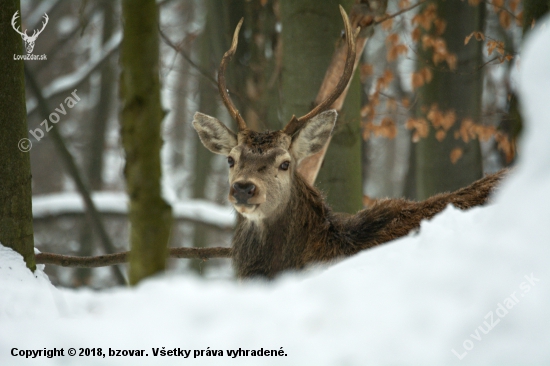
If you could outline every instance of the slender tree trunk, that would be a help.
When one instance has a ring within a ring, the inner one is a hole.
[[[16,11],[20,11],[19,0],[6,0],[0,7],[0,82],[0,133],[0,243],[15,250],[22,255],[28,268],[34,271],[36,267],[35,263],[32,212],[31,172],[29,152],[31,142],[27,139],[28,133],[26,114],[24,65],[22,60],[14,60],[12,55],[23,55],[22,37],[11,28],[11,20]]]
[[[212,0],[207,0],[206,5],[207,10],[206,23],[203,32],[199,40],[199,54],[200,64],[214,76],[216,68],[214,65],[215,54],[213,45],[216,41],[216,30],[223,34],[223,27],[221,30],[217,29],[219,24],[216,20],[216,10]],[[208,179],[211,173],[212,155],[200,142],[197,135],[195,133],[195,152],[194,156],[195,164],[195,169],[192,194],[194,198],[203,199],[206,197],[206,187]],[[217,91],[214,85],[204,77],[199,76],[198,84],[199,106],[198,110],[206,114],[213,116],[217,116],[217,108],[218,100]],[[195,224],[193,235],[193,247],[203,247],[207,246],[208,231],[204,225],[199,224]],[[203,264],[201,260],[190,260],[190,267],[198,273],[202,274]]]
[[[91,140],[88,148],[87,161],[86,165],[88,185],[92,191],[97,191],[102,189],[103,182],[102,178],[103,164],[103,156],[105,145],[105,133],[114,96],[114,69],[112,61],[106,61],[101,70],[101,80],[99,100],[97,110],[91,125]],[[104,44],[113,36],[115,16],[114,9],[114,3],[109,0],[102,1],[103,13],[103,26],[102,43]],[[81,227],[79,256],[91,256],[93,253],[94,233],[91,226],[85,220]],[[76,285],[89,285],[92,273],[90,268],[78,268],[75,275]]]
[[[123,41],[121,47],[121,65],[120,94],[122,106],[121,117],[121,128],[122,141],[126,156],[126,165],[124,171],[130,203],[129,215],[131,227],[130,232],[131,249],[129,278],[132,285],[147,277],[164,270],[167,253],[167,247],[172,221],[171,207],[161,198],[161,174],[160,151],[162,145],[161,132],[161,123],[164,116],[160,98],[158,25],[159,18],[158,9],[154,0],[122,0],[123,26]]]
[[[283,121],[289,121],[293,114],[298,116],[307,113],[311,108],[332,58],[335,44],[343,29],[343,25],[338,8],[339,3],[349,12],[354,1],[280,0],[281,11],[283,54],[282,76],[283,110]],[[327,201],[337,211],[354,213],[362,207],[361,156],[360,110],[360,85],[356,76],[351,83],[347,98],[339,117],[332,141],[319,174],[318,185],[327,195]]]
[[[416,173],[417,199],[422,200],[441,192],[452,191],[468,185],[482,176],[482,163],[480,145],[477,138],[466,143],[454,137],[454,132],[459,129],[463,119],[470,118],[479,124],[481,117],[481,101],[483,81],[481,71],[476,69],[482,64],[482,42],[470,42],[465,47],[464,40],[472,31],[483,31],[486,4],[482,2],[474,7],[466,1],[451,1],[438,0],[431,2],[437,5],[437,16],[446,22],[446,28],[441,37],[445,40],[448,51],[457,55],[456,70],[450,70],[446,62],[433,65],[431,49],[421,52],[420,68],[428,67],[433,72],[433,80],[419,90],[419,115],[429,120],[429,111],[434,105],[442,112],[456,112],[456,120],[442,141],[438,141],[435,136],[435,130],[431,124],[428,137],[420,140],[416,147]],[[462,155],[455,163],[451,162],[451,152],[455,149],[462,149]],[[436,37],[436,29],[434,25],[428,35]]]

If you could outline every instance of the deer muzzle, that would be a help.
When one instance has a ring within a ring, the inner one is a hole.
[[[256,195],[257,191],[256,185],[250,182],[237,182],[232,185],[231,189],[230,194],[236,202],[233,203],[238,204],[254,204],[248,201]]]

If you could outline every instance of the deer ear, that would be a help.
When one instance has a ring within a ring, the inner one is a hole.
[[[198,112],[194,114],[193,126],[198,134],[200,139],[204,146],[212,152],[217,154],[228,155],[232,149],[237,145],[237,138],[235,133],[233,132],[217,119],[212,117]]]
[[[337,112],[334,110],[328,110],[312,118],[292,137],[291,152],[298,161],[302,160],[304,158],[320,151],[326,143],[332,132],[337,118]]]

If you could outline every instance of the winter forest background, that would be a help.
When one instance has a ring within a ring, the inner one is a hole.
[[[244,17],[237,53],[227,69],[228,89],[242,115],[253,129],[280,129],[293,116],[310,111],[336,47],[341,44],[343,26],[338,3],[350,14],[362,14],[360,38],[366,42],[316,183],[335,211],[353,213],[386,196],[420,200],[468,185],[485,174],[516,166],[492,206],[462,212],[451,207],[431,221],[423,223],[420,232],[335,265],[283,276],[272,285],[236,282],[229,258],[168,259],[166,276],[143,282],[134,290],[126,288],[128,265],[76,268],[50,264],[39,265],[34,277],[16,253],[0,245],[0,319],[6,319],[0,341],[0,360],[8,359],[12,342],[25,342],[35,347],[56,347],[70,338],[85,348],[101,343],[103,347],[206,346],[284,348],[297,364],[364,364],[363,359],[384,363],[449,363],[461,361],[450,350],[481,363],[548,363],[548,303],[549,213],[548,115],[549,64],[550,34],[544,21],[550,2],[541,0],[161,0],[155,1],[63,0],[12,0],[1,10],[0,137],[0,180],[0,206],[8,207],[12,188],[32,184],[32,222],[30,243],[37,251],[83,257],[125,252],[138,233],[130,233],[128,207],[134,182],[124,175],[129,150],[145,149],[151,157],[159,156],[161,171],[151,173],[172,214],[152,206],[144,222],[158,224],[170,247],[229,247],[236,218],[227,200],[227,161],[203,148],[191,124],[195,111],[207,113],[234,127],[216,89],[217,69],[239,19]],[[134,91],[120,82],[123,74],[144,66],[153,65],[142,74],[158,76],[158,101],[154,94],[143,96],[145,103],[153,103],[162,144],[155,137],[130,140],[132,111],[121,113],[125,98]],[[534,274],[540,279],[518,307],[479,344],[468,336],[488,312]],[[29,132],[32,182],[18,181],[6,166],[19,151],[9,114],[26,115],[27,130],[44,132],[39,141]],[[10,23],[16,7],[21,6],[16,24],[31,31],[42,27],[45,12],[50,19],[34,45],[33,55],[47,55],[47,60],[24,62],[24,72],[10,68],[17,63],[5,50],[23,45]],[[49,131],[40,123],[76,89],[79,100]],[[154,49],[158,41],[158,69],[155,53],[135,54],[123,47],[123,34]],[[536,31],[539,35],[526,60],[532,69],[523,68],[524,45]],[[82,193],[91,194],[97,214],[86,203]],[[17,80],[20,93],[6,87]],[[476,347],[468,350],[466,338]],[[392,343],[401,350],[392,354]],[[158,9],[158,24],[152,15]]]
[[[514,0],[429,2],[375,0],[354,5],[369,7],[375,21],[350,88],[337,129],[316,184],[323,190],[335,211],[354,212],[381,197],[426,198],[438,192],[454,190],[514,162],[516,140],[522,125],[510,79],[524,35],[545,11],[537,8],[536,2]],[[240,17],[245,18],[235,59],[228,68],[229,88],[244,118],[256,129],[280,129],[293,114],[300,114],[310,109],[343,28],[336,1],[168,1],[159,1],[160,77],[164,118],[162,125],[162,193],[173,206],[188,204],[175,212],[170,246],[229,246],[233,224],[227,206],[226,164],[223,157],[214,156],[201,145],[190,123],[196,110],[232,123],[219,98],[215,82],[220,59],[229,46],[233,30]],[[57,126],[85,183],[96,194],[105,227],[117,252],[128,250],[128,225],[125,208],[124,154],[120,138],[119,59],[122,25],[119,1],[21,1],[23,28],[38,29],[46,12],[50,22],[36,42],[34,54],[47,54],[47,61],[26,61],[28,72],[32,74],[52,110],[76,88],[81,100]],[[44,252],[85,256],[106,253],[86,214],[72,179],[49,132],[31,149],[35,247]],[[46,270],[54,284],[71,287],[86,286],[101,288],[117,284],[109,268],[73,269],[50,266]],[[202,260],[171,260],[169,267],[203,276],[232,276],[227,259]],[[43,118],[34,91],[27,86],[28,129],[38,129]],[[341,2],[349,13],[355,1]],[[384,21],[386,15],[400,14]],[[217,212],[220,220],[210,218]]]

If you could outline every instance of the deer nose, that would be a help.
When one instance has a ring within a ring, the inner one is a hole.
[[[237,182],[232,185],[233,190],[232,195],[237,201],[237,203],[243,204],[247,204],[248,199],[253,197],[256,191],[256,186],[250,182]]]

